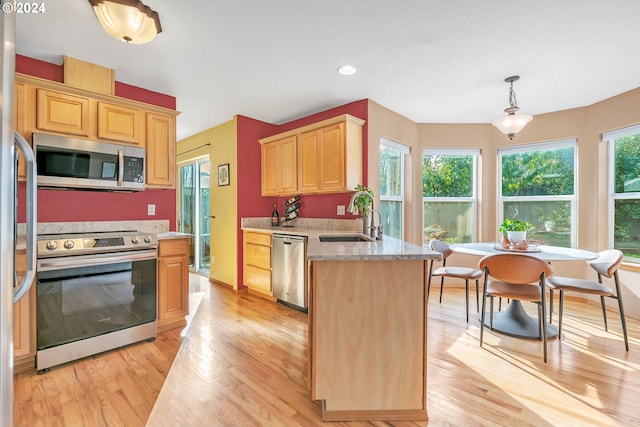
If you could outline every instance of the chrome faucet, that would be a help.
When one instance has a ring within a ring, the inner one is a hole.
[[[356,191],[352,196],[349,203],[347,210],[353,214],[357,214],[357,212],[354,212],[355,204],[355,200],[358,196],[363,195],[369,197],[371,201],[371,208],[373,211],[374,207],[374,199],[372,195],[369,192],[365,191]]]
[[[382,239],[382,232],[381,215],[379,211],[374,209],[374,198],[369,192],[365,191],[356,191],[352,196],[349,203],[347,210],[352,213],[356,214],[358,211],[354,212],[355,206],[355,199],[359,196],[363,195],[369,197],[371,201],[371,208],[369,212],[363,219],[363,220],[371,214],[371,226],[367,227],[366,226],[364,221],[363,228],[363,234],[366,234],[375,239],[380,240]],[[374,211],[378,213],[379,221],[379,225],[377,226],[374,225],[374,220],[373,213]]]

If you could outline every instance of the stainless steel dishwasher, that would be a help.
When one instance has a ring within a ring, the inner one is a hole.
[[[272,239],[272,276],[274,297],[279,301],[307,312],[308,304],[307,275],[306,250],[307,242],[307,237],[303,236],[274,234]]]

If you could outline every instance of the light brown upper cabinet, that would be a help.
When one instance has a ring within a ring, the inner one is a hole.
[[[60,92],[43,89],[36,89],[37,99],[36,127],[41,130],[80,136],[89,136],[90,128],[89,98]]]
[[[14,129],[23,136],[27,142],[31,143],[31,137],[33,129],[35,125],[35,117],[34,92],[31,86],[21,83],[15,83],[14,88]],[[26,179],[26,165],[23,153],[18,151],[19,156],[18,165],[18,180],[23,181]]]
[[[144,112],[137,109],[104,102],[97,102],[98,113],[97,132],[98,137],[115,141],[129,143],[144,146],[143,130],[143,122]]]
[[[166,115],[151,113],[146,114],[146,134],[147,138],[146,163],[146,186],[152,188],[175,188],[176,160],[176,142],[175,117]]]
[[[15,111],[14,120],[15,128],[30,142],[34,131],[71,136],[76,138],[109,143],[130,144],[146,148],[146,184],[148,188],[175,189],[176,165],[176,117],[179,112],[166,108],[107,94],[98,93],[27,75],[15,73]],[[24,168],[20,166],[19,173],[20,179],[24,180]]]
[[[262,146],[262,196],[285,196],[295,194],[311,194],[344,192],[353,190],[362,180],[362,127],[365,121],[349,115],[343,115],[259,140]],[[284,160],[297,151],[294,172]],[[291,143],[295,140],[296,150],[278,147],[284,141]],[[297,185],[295,179],[291,179],[292,174],[297,177]]]
[[[265,196],[285,194],[291,194],[297,192],[297,171],[296,167],[297,159],[297,138],[295,135],[280,139],[264,144],[261,151],[262,179],[262,194]]]

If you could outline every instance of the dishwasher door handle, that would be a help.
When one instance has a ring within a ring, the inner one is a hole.
[[[287,245],[291,245],[292,243],[289,241],[283,241],[283,244]]]

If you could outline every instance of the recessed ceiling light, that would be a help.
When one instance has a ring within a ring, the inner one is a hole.
[[[356,68],[354,66],[350,65],[342,65],[336,70],[342,75],[352,75],[356,72]]]

